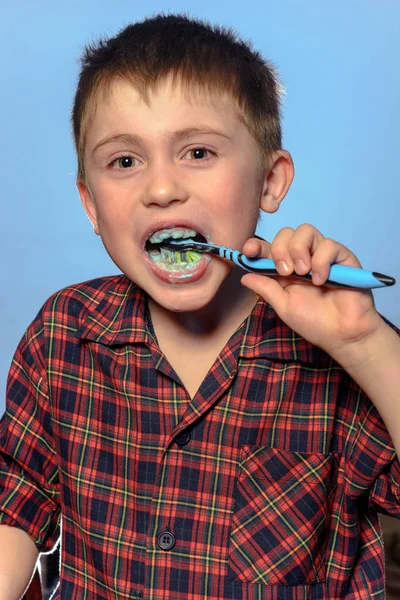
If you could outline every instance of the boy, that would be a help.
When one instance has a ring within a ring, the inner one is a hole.
[[[394,448],[400,451],[400,332],[376,312],[371,292],[324,287],[332,263],[361,266],[352,252],[307,224],[281,230],[271,244],[254,237],[259,211],[276,212],[293,179],[291,154],[281,148],[278,83],[272,67],[230,32],[179,16],[158,16],[125,28],[117,37],[86,49],[73,111],[73,124],[79,165],[77,185],[85,209],[110,256],[124,275],[101,278],[64,289],[46,302],[19,345],[10,372],[7,410],[1,428],[1,598],[18,598],[27,584],[39,551],[51,551],[59,538],[62,515],[60,586],[55,597],[64,599],[229,600],[271,600],[384,598],[383,553],[377,510],[400,516],[400,471]],[[195,255],[176,256],[162,248],[163,238],[199,236],[215,243],[243,250],[248,255],[272,256],[281,274],[277,279],[243,273],[223,259]],[[313,270],[313,285],[290,276]]]

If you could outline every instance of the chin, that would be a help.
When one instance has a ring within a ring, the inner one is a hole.
[[[215,296],[218,290],[205,290],[201,293],[197,290],[178,290],[176,285],[175,289],[161,293],[153,293],[149,290],[148,292],[154,302],[168,311],[178,313],[200,311],[208,306]]]

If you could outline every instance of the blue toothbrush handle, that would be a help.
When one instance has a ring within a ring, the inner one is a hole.
[[[368,289],[387,287],[395,284],[395,279],[391,277],[375,272],[368,271],[363,269],[343,265],[333,264],[330,269],[329,277],[325,284],[337,287],[342,287]],[[219,253],[221,257],[229,259],[246,271],[261,274],[272,276],[280,276],[272,259],[260,258],[250,258],[246,256],[238,251],[223,247],[220,247]],[[312,280],[312,270],[308,274],[300,275],[294,273],[290,276],[302,279]]]

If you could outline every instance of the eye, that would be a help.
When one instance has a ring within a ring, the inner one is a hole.
[[[199,148],[194,148],[190,150],[185,154],[184,159],[187,160],[203,160],[209,158],[209,156],[213,154],[210,150],[207,149],[202,147],[197,147]]]
[[[125,155],[117,158],[110,163],[110,166],[121,170],[126,170],[136,166],[139,164],[139,161],[135,158],[131,156]]]

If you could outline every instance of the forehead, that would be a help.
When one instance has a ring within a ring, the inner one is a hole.
[[[159,129],[163,126],[175,128],[179,124],[184,127],[195,126],[197,123],[207,121],[210,125],[230,128],[238,126],[242,121],[237,107],[231,95],[226,92],[212,91],[201,85],[184,85],[177,78],[167,77],[159,81],[157,85],[142,91],[134,83],[127,80],[116,80],[111,82],[109,86],[100,90],[93,102],[92,109],[88,118],[86,132],[88,137],[108,134],[114,128],[133,126],[144,130],[148,128],[154,130]]]

